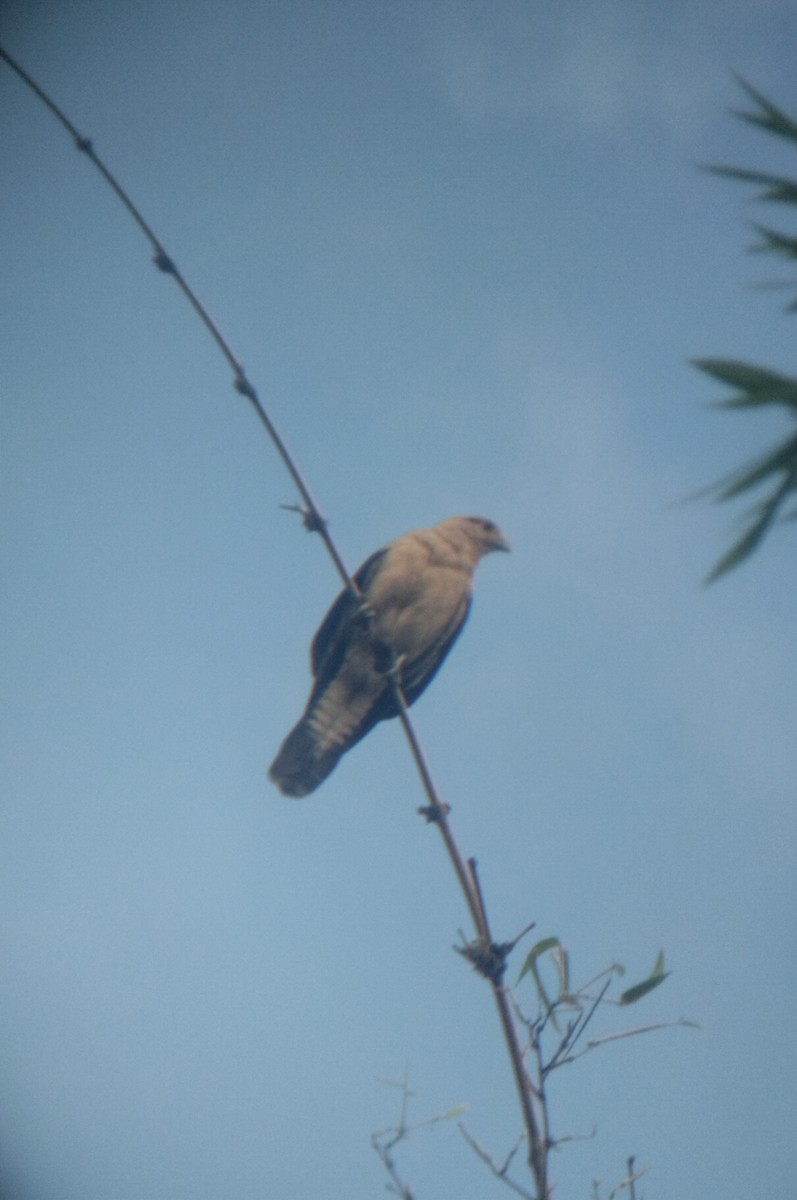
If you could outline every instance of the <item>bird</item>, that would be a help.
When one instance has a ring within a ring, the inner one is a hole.
[[[455,515],[431,527],[410,530],[370,556],[353,576],[356,592],[346,587],[334,601],[311,643],[311,666],[314,682],[307,705],[299,721],[284,740],[268,774],[284,795],[297,798],[311,794],[329,775],[342,757],[380,721],[398,716],[399,710],[390,672],[396,671],[406,706],[413,704],[431,682],[461,631],[471,608],[473,573],[481,558],[491,551],[509,551],[509,545],[495,522],[479,517]]]

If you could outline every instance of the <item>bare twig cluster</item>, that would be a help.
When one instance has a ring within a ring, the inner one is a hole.
[[[371,1136],[371,1144],[382,1162],[389,1177],[387,1189],[404,1200],[414,1200],[415,1192],[411,1185],[404,1180],[400,1174],[393,1153],[395,1147],[408,1139],[410,1135],[422,1129],[430,1129],[442,1123],[456,1118],[465,1111],[466,1105],[460,1105],[448,1111],[410,1123],[408,1117],[410,1099],[413,1094],[410,1088],[406,1069],[403,1079],[398,1081],[383,1081],[391,1086],[396,1087],[401,1091],[401,1103],[399,1119],[396,1124],[375,1132]]]
[[[685,1019],[647,1024],[584,1037],[599,1010],[611,1007],[623,1009],[639,1001],[667,978],[662,954],[658,955],[650,975],[610,997],[610,987],[624,975],[624,966],[614,962],[578,987],[571,986],[569,955],[557,937],[542,938],[526,956],[517,984],[527,975],[533,979],[536,995],[535,1016],[526,1015],[517,998],[517,987],[510,996],[517,1027],[524,1031],[522,1054],[527,1065],[528,1084],[540,1130],[540,1144],[544,1170],[548,1178],[548,1157],[551,1150],[572,1142],[592,1139],[597,1132],[553,1134],[549,1083],[554,1072],[589,1053],[616,1040],[667,1028],[696,1027],[694,1022]],[[413,1189],[401,1180],[394,1150],[417,1129],[459,1115],[459,1108],[437,1117],[411,1124],[406,1120],[410,1093],[406,1077],[396,1085],[402,1089],[401,1113],[396,1124],[371,1136],[373,1144],[391,1178],[387,1187],[407,1200],[414,1198]],[[459,1120],[458,1128],[468,1145],[499,1182],[525,1200],[538,1200],[538,1195],[517,1171],[517,1156],[528,1140],[525,1130],[501,1157],[495,1154]],[[633,1199],[637,1180],[650,1168],[634,1169],[634,1159],[627,1159],[627,1173],[613,1188],[607,1200],[614,1200],[625,1190]],[[593,1198],[600,1200],[600,1185],[593,1181]],[[543,981],[553,972],[555,988]],[[471,958],[470,946],[461,951]]]
[[[711,570],[705,582],[713,582],[747,559],[761,544],[778,522],[797,520],[797,434],[792,433],[762,455],[734,470],[696,494],[709,496],[722,503],[757,493],[759,498],[745,515],[743,532]],[[719,402],[720,406],[734,411],[779,408],[793,422],[797,415],[797,377],[737,359],[713,358],[695,359],[696,366],[724,385],[735,389],[733,395]],[[708,169],[719,176],[759,187],[758,199],[767,203],[785,205],[792,214],[797,203],[797,177],[716,164]],[[741,119],[797,149],[797,121],[744,81],[737,79],[753,108],[735,113]],[[756,223],[754,227],[761,240],[752,249],[773,254],[792,263],[797,259],[797,233]],[[797,312],[797,299],[787,306],[787,311]],[[791,290],[795,281],[786,284]]]

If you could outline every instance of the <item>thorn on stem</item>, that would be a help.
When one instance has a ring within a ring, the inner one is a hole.
[[[302,518],[304,528],[309,532],[323,533],[325,531],[327,524],[326,520],[316,511],[297,504],[283,504],[278,507],[284,510],[298,513]]]

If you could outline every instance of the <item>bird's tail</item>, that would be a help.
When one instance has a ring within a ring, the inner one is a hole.
[[[269,777],[286,796],[301,798],[311,793],[324,781],[334,768],[347,747],[341,744],[323,745],[307,717],[303,717],[286,738],[269,770]]]

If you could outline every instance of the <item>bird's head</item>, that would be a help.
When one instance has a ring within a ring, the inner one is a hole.
[[[448,518],[437,527],[442,531],[461,537],[465,537],[475,553],[475,560],[492,551],[498,550],[509,552],[510,545],[497,525],[489,519],[472,516]]]

